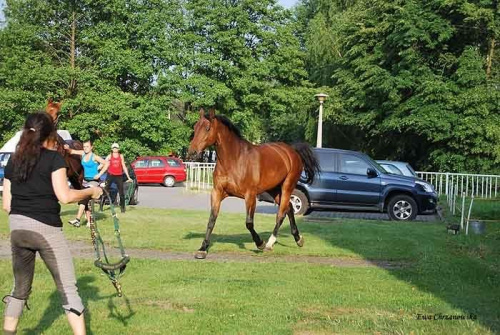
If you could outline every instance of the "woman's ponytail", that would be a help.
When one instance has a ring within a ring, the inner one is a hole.
[[[55,134],[54,126],[48,114],[39,111],[38,113],[30,114],[27,118],[22,131],[21,137],[17,145],[16,150],[12,158],[13,162],[14,180],[21,182],[25,182],[30,176],[35,166],[38,164],[43,144],[46,140],[52,138]]]

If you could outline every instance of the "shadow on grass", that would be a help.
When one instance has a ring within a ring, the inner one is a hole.
[[[330,231],[337,233],[327,236],[325,229],[319,229],[317,224],[307,223],[301,217],[298,223],[302,233],[317,236],[334,246],[350,250],[367,259],[372,259],[383,242],[387,254],[398,241],[406,246],[405,255],[409,255],[416,264],[408,268],[387,270],[395,277],[412,285],[422,291],[428,292],[462,311],[464,316],[477,316],[478,321],[495,333],[500,333],[500,259],[500,227],[492,225],[488,227],[490,232],[486,235],[448,235],[444,224],[385,223],[361,224],[345,222],[339,225],[337,221]],[[419,311],[422,315],[445,313],[439,310],[433,310],[431,306]],[[367,241],[367,236],[373,236],[373,242]]]
[[[230,235],[224,234],[218,234],[212,233],[210,240],[211,243],[209,249],[215,245],[219,243],[232,244],[236,245],[239,249],[253,251],[255,251],[255,245],[253,241],[250,233],[249,232],[246,234],[234,234]],[[200,233],[190,232],[183,237],[187,240],[191,239],[195,239],[200,240],[200,245],[205,237],[205,233]],[[272,232],[268,231],[257,232],[263,238],[266,236],[270,236]],[[245,247],[245,243],[252,243],[253,247],[249,248]],[[280,236],[284,237],[288,236],[285,234],[280,234]],[[264,238],[264,242],[267,242]]]
[[[301,216],[297,221],[299,229],[304,236],[316,236],[334,247],[352,251],[367,260],[394,259],[410,261],[413,266],[402,268],[384,269],[396,278],[411,285],[420,291],[427,292],[447,303],[454,308],[460,309],[466,317],[477,317],[477,321],[495,333],[500,334],[500,274],[500,225],[488,225],[489,234],[483,235],[449,235],[446,231],[446,223],[405,223],[374,221],[365,221],[338,219],[333,222],[307,222]],[[212,234],[211,238],[212,246],[218,243],[231,243],[244,250],[255,251],[254,247],[247,248],[244,243],[253,242],[249,233],[228,235]],[[425,315],[445,314],[445,311],[433,310],[432,306],[426,306],[416,312]],[[280,229],[279,239],[290,239],[288,219]],[[183,239],[199,239],[200,244],[204,237],[205,233],[189,233]],[[262,238],[271,235],[270,231],[258,232]]]
[[[91,284],[95,281],[95,276],[83,276],[78,279],[77,282],[79,293],[83,303],[86,309],[90,301],[98,301],[108,299],[109,317],[113,318],[125,325],[127,325],[129,319],[135,315],[135,311],[132,310],[128,298],[124,297],[127,308],[126,314],[122,313],[118,307],[114,303],[113,298],[118,296],[115,294],[104,296],[99,295],[99,288]],[[57,319],[65,314],[61,307],[61,299],[58,291],[56,290],[49,296],[49,305],[37,325],[32,329],[27,329],[23,331],[23,334],[28,335],[35,335],[42,334],[49,330],[52,325]],[[95,334],[91,329],[92,315],[92,311],[86,310],[84,314],[87,333],[90,335]]]

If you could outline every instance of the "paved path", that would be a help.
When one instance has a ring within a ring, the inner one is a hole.
[[[188,191],[182,186],[177,186],[172,188],[168,188],[161,186],[151,186],[139,185],[139,207],[174,209],[200,210],[209,212],[210,208],[210,191],[202,191],[198,192]],[[244,213],[246,209],[244,200],[234,197],[230,197],[223,200],[221,207],[221,211],[225,212],[240,213]],[[275,214],[277,210],[276,206],[272,204],[264,202],[257,202],[257,207],[256,211],[260,213]]]
[[[205,260],[195,260],[193,252],[180,252],[164,251],[149,249],[135,249],[127,248],[128,255],[133,259],[151,259],[181,261],[206,262],[233,262],[246,263],[250,262],[257,263],[276,263],[280,262],[291,263],[304,263],[326,265],[337,267],[379,267],[387,269],[402,268],[411,265],[410,263],[381,260],[371,260],[344,258],[336,258],[315,256],[297,255],[275,255],[271,252],[260,252],[256,254],[244,253],[217,252],[209,253]],[[94,251],[90,241],[86,242],[80,241],[70,241],[70,249],[73,256],[79,258],[90,259],[94,259]],[[0,239],[0,259],[11,259],[10,242],[7,240]],[[117,248],[112,255],[119,255]]]
[[[202,211],[210,212],[210,194],[208,191],[198,192],[187,191],[182,185],[171,188],[167,188],[162,186],[149,186],[141,185],[139,188],[139,207],[155,208],[174,209],[203,210]],[[317,210],[304,217],[307,220],[324,220],[334,218],[368,219],[375,220],[389,220],[387,213],[371,212],[329,211]],[[238,198],[230,197],[222,201],[221,212],[245,213],[245,205],[244,200]],[[256,212],[266,214],[276,214],[277,210],[277,206],[264,202],[257,202],[257,207]],[[416,220],[421,221],[430,222],[439,220],[438,215],[419,215]]]

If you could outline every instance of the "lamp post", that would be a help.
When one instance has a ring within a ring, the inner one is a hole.
[[[322,145],[322,128],[323,108],[323,104],[326,99],[329,95],[322,93],[320,93],[315,95],[315,96],[318,100],[320,104],[319,111],[318,127],[317,136],[317,143],[316,147],[321,149]]]

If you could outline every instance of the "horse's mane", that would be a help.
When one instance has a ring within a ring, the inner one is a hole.
[[[215,118],[223,124],[240,139],[244,139],[239,128],[232,123],[226,116],[222,115],[215,115]]]

